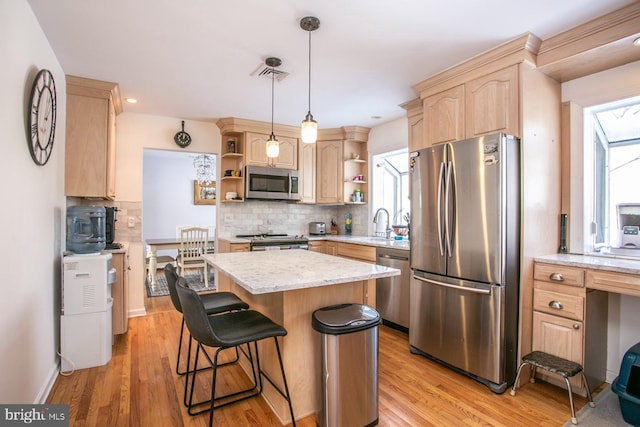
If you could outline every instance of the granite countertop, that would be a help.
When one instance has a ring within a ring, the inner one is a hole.
[[[534,258],[535,261],[543,262],[547,263],[593,269],[615,272],[633,274],[640,274],[640,260],[635,260],[620,258],[605,256],[598,256],[574,254],[551,254],[553,255],[539,256]]]
[[[400,275],[400,270],[392,268],[324,254],[305,250],[295,250],[277,251],[240,252],[203,255],[205,260],[252,294],[259,294],[309,288]]]

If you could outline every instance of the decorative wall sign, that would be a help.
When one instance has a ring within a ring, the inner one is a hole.
[[[216,203],[216,183],[212,182],[208,184],[203,183],[201,184],[196,180],[194,180],[194,205],[211,205]]]

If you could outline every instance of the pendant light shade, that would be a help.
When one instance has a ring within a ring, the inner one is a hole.
[[[270,136],[266,143],[266,149],[267,157],[270,158],[277,158],[279,155],[279,142],[276,138],[273,132]]]
[[[270,57],[265,60],[266,65],[271,66],[272,86],[272,94],[271,98],[272,102],[271,121],[271,133],[269,138],[266,142],[266,154],[269,159],[277,158],[279,155],[279,142],[275,136],[273,129],[274,119],[274,80],[275,68],[281,64],[280,58]]]
[[[308,111],[306,116],[301,125],[301,138],[304,143],[315,143],[317,139],[317,123],[313,118],[310,109],[311,81],[311,32],[316,30],[319,28],[320,22],[318,18],[309,16],[301,19],[300,26],[303,30],[307,31],[309,36],[309,48],[308,52],[309,56],[309,71],[308,100]]]

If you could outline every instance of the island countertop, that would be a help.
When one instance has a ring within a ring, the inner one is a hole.
[[[203,255],[205,260],[249,292],[256,295],[268,293],[317,287],[400,275],[400,269],[392,268],[310,251],[294,249],[292,250],[222,253]]]

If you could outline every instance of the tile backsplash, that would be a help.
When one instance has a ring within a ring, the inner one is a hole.
[[[340,234],[344,234],[344,215],[348,213],[352,214],[352,234],[357,235],[366,235],[368,231],[368,210],[367,205],[347,205],[343,206],[323,205],[310,205],[281,202],[259,201],[255,200],[242,203],[219,203],[217,212],[218,220],[217,237],[227,239],[240,234],[269,233],[284,233],[294,235],[308,235],[308,223],[317,221],[326,223],[328,232],[332,217],[336,220]]]

